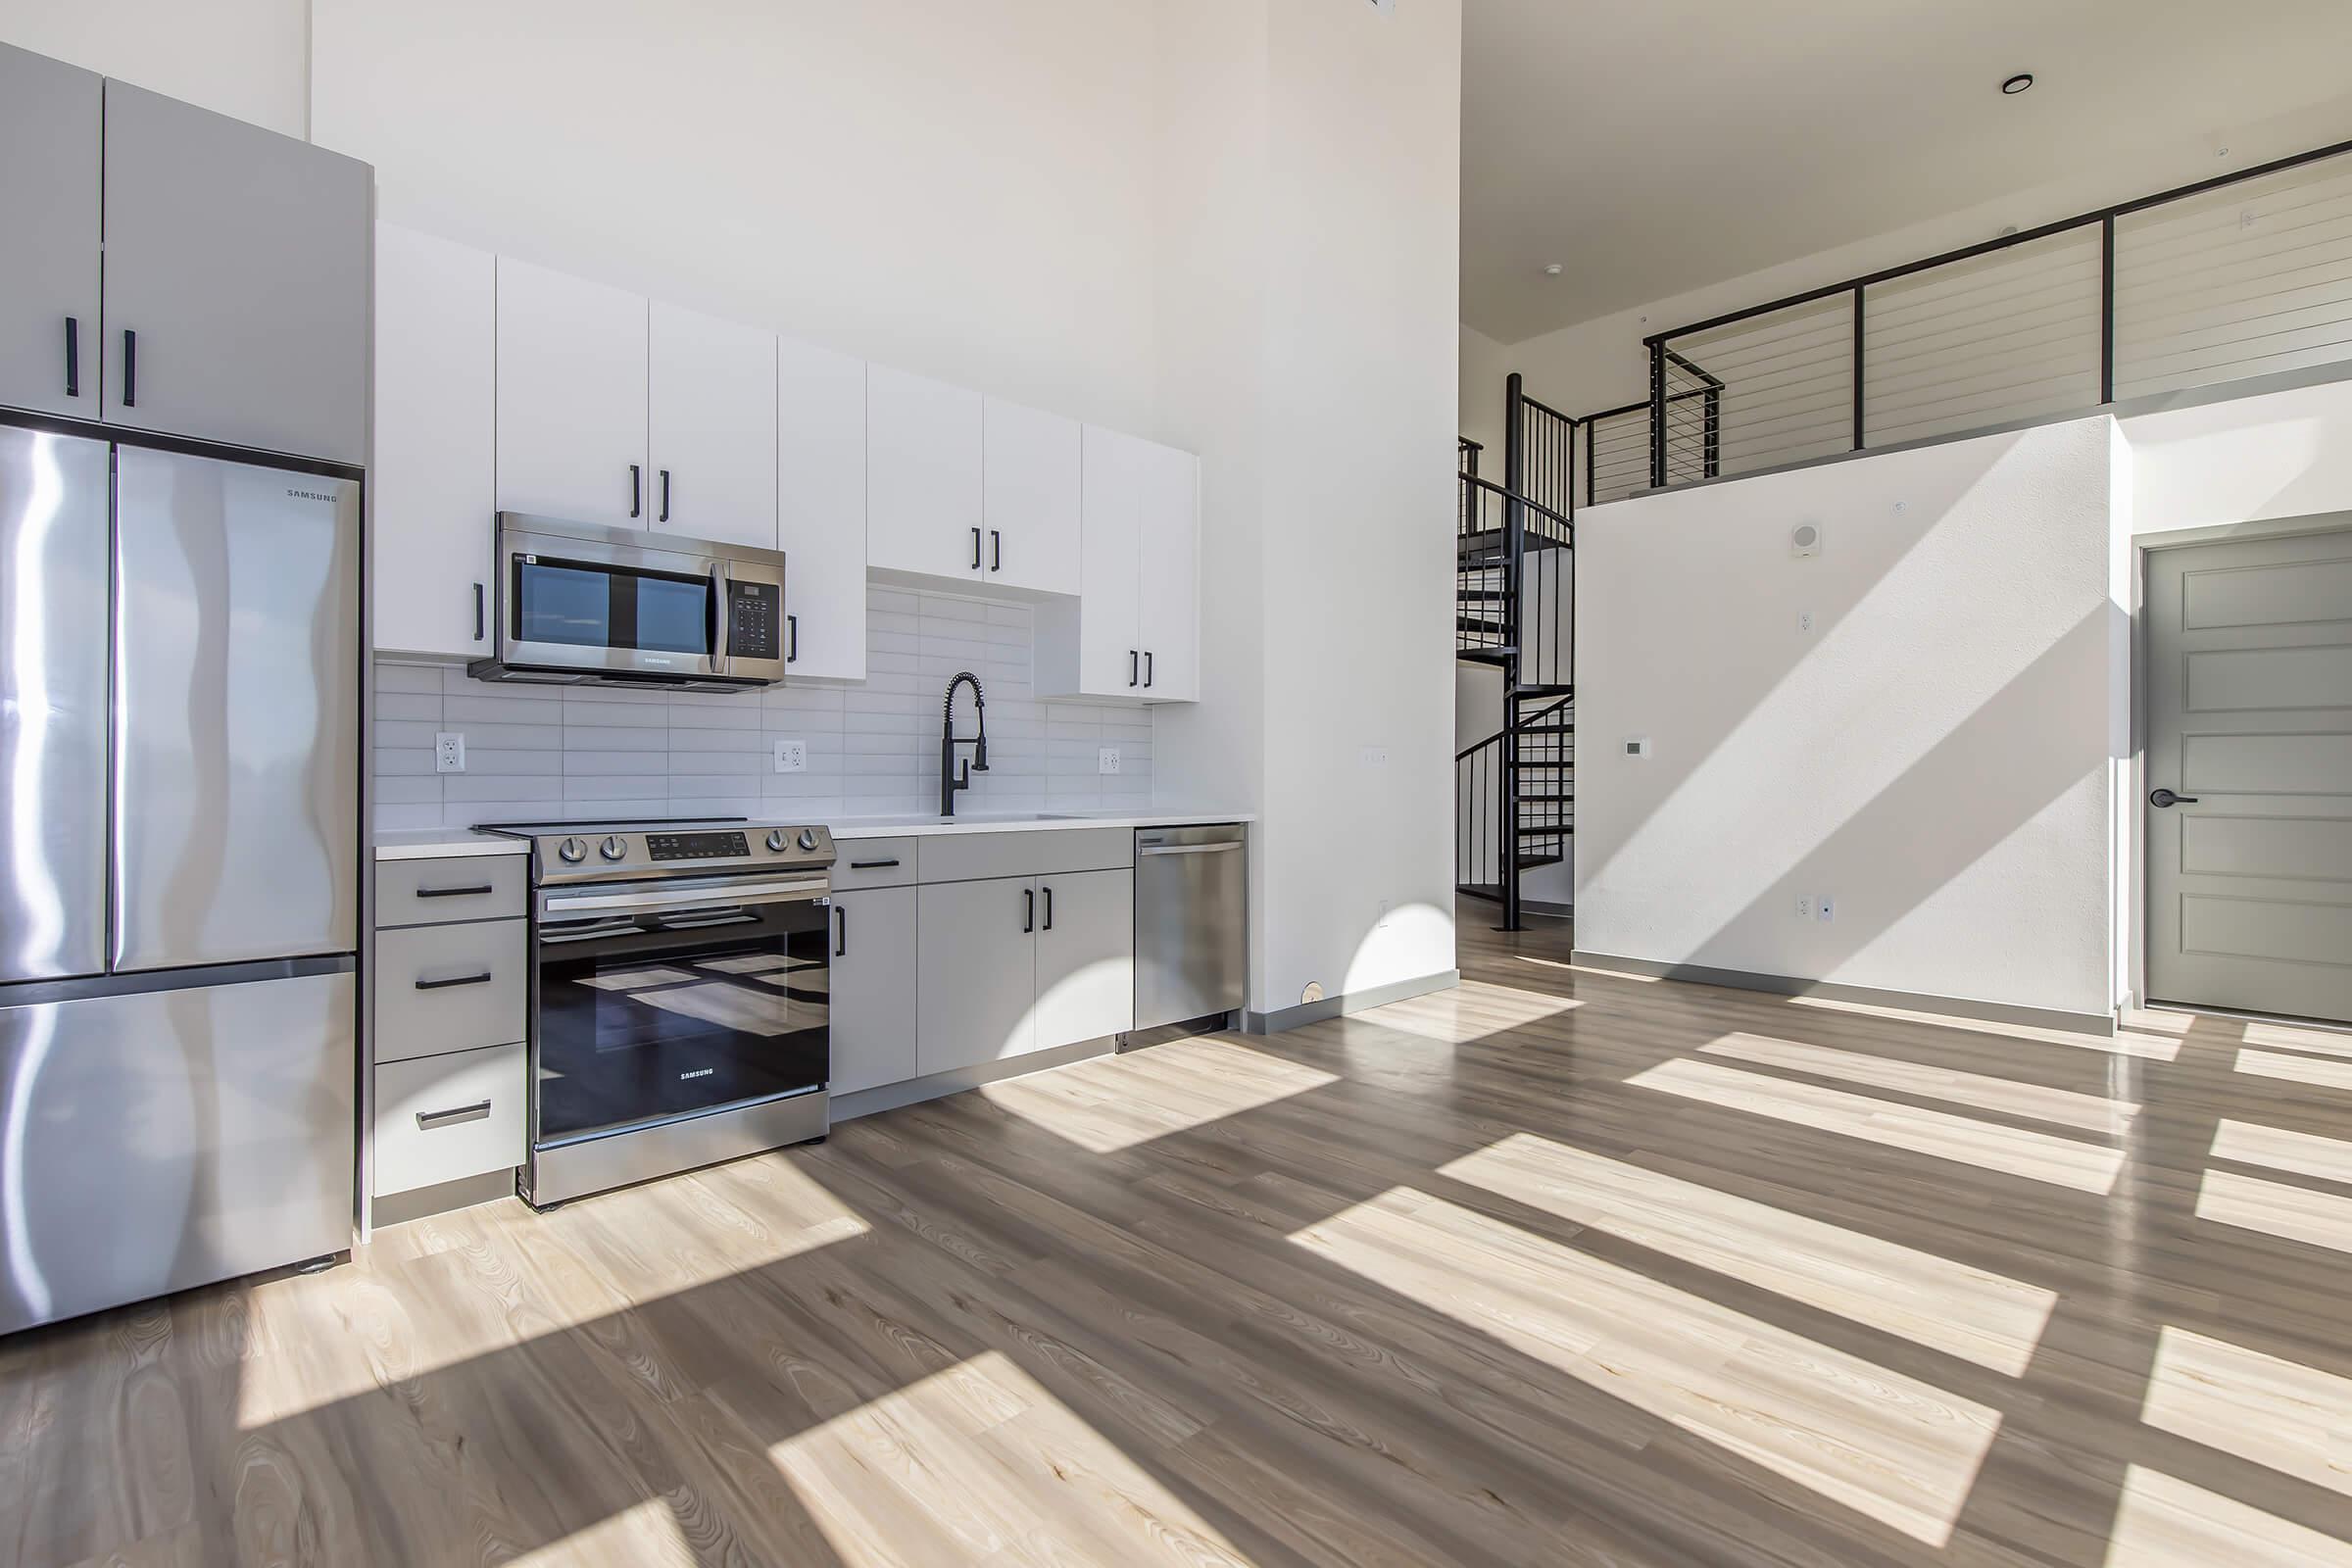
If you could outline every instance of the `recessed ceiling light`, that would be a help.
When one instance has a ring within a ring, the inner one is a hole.
[[[1544,271],[1548,276],[1559,276],[1564,272],[1563,265],[1557,262],[1544,265]]]
[[[2018,73],[2004,79],[2000,86],[2000,91],[2005,95],[2013,96],[2023,93],[2034,84],[2034,76],[2029,73]]]

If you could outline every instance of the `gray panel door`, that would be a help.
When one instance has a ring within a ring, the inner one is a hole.
[[[13,1113],[0,1120],[0,1210],[9,1216],[7,1267],[0,1270],[0,1333],[338,1251],[349,1246],[354,1178],[355,990],[351,973],[332,974],[0,1007],[0,1100]]]
[[[0,427],[0,982],[95,974],[104,970],[106,836],[108,527],[109,447],[107,443]]]
[[[90,418],[100,417],[99,316],[102,78],[94,74],[0,43],[0,405]]]
[[[2151,551],[2148,587],[2148,990],[2154,1000],[2352,1021],[2352,528],[2325,534]],[[2155,804],[2160,790],[2185,798],[2169,808]]]
[[[1024,877],[926,885],[919,889],[917,1076],[924,1076],[1024,1054],[1034,1049],[1036,882]]]
[[[358,888],[359,494],[357,484],[264,467],[123,447],[117,451],[115,968],[143,969],[354,951]]]
[[[365,460],[368,381],[370,170],[354,160],[111,79],[105,83],[105,418],[122,425],[357,465]],[[124,356],[135,351],[135,382]]]
[[[835,892],[833,896],[835,935],[829,989],[830,1090],[837,1097],[916,1077],[917,985],[909,983],[919,962],[917,889],[911,886]]]

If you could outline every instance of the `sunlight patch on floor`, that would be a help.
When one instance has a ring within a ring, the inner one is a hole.
[[[2352,1544],[2152,1469],[2133,1464],[2128,1467],[2105,1561],[2106,1568],[2352,1568]]]
[[[2140,1418],[2146,1424],[2278,1472],[2346,1494],[2352,1494],[2352,1380],[2170,1325],[2162,1328]]]
[[[1384,1005],[1357,1016],[1389,1028],[1450,1045],[1471,1044],[1489,1036],[1558,1016],[1584,1004],[1578,1000],[1466,980],[1449,989]]]
[[[2252,1049],[2242,1049],[2236,1054],[2234,1070],[2245,1074],[2328,1088],[2352,1089],[2352,1060],[2331,1060]]]
[[[989,1349],[954,1367],[899,1389],[772,1446],[769,1456],[846,1565],[985,1562],[1220,1565],[1248,1568],[1249,1559],[1170,1490],[1001,1351]]]
[[[2015,1376],[2024,1374],[2057,1298],[2054,1292],[1864,1234],[1523,1133],[1442,1166],[1441,1174],[1862,1324]]]
[[[1629,1084],[1840,1135],[1972,1165],[1978,1168],[2101,1195],[2111,1192],[2124,1162],[2121,1151],[2051,1135],[1729,1068],[1710,1062],[1678,1058],[1632,1076]]]
[[[2352,1198],[2219,1170],[2206,1172],[2201,1179],[2195,1212],[2199,1219],[2266,1233],[2287,1240],[2352,1252]]]
[[[2001,1419],[1997,1411],[1437,1197],[1399,1186],[1292,1234],[1293,1243],[1545,1365],[1924,1543],[1945,1544]]]
[[[2335,1182],[2352,1183],[2352,1142],[2286,1129],[2225,1118],[2218,1123],[2210,1152],[2212,1158],[2264,1166]]]
[[[1995,1036],[2001,1039],[2059,1045],[2110,1054],[2167,1061],[2177,1060],[2181,1043],[2169,1032],[2132,1027],[2111,1036],[2044,1027],[1968,1018],[1816,996],[1780,998],[1789,1005],[1929,1025],[1935,1027]]]
[[[1869,1086],[2098,1132],[2127,1132],[2138,1106],[2128,1101],[2042,1086],[2024,1081],[1955,1070],[1897,1058],[1862,1054],[1744,1033],[1731,1033],[1701,1048],[1702,1054],[1790,1069]]]
[[[1525,954],[1513,954],[1512,958],[1516,961],[1560,970],[1642,984],[1656,984],[1664,977],[1631,972],[1543,957]]]
[[[2249,1020],[2243,1027],[2242,1044],[2254,1047],[2274,1047],[2337,1056],[2352,1057],[2352,1032]]]
[[[647,1498],[567,1536],[512,1559],[514,1568],[585,1568],[589,1565],[645,1565],[650,1568],[690,1568],[702,1560],[685,1536],[675,1512],[664,1498]]]
[[[987,1101],[1093,1153],[1111,1153],[1173,1133],[1199,1127],[1340,1081],[1334,1074],[1259,1051],[1225,1037],[1203,1036],[1054,1072],[1040,1073],[981,1088]]]

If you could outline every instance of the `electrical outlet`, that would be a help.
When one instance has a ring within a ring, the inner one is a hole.
[[[466,771],[465,736],[458,732],[437,732],[435,739],[435,771],[441,773]]]
[[[1831,896],[1824,895],[1818,899],[1818,919],[1825,923],[1834,920],[1834,904]]]
[[[1795,901],[1795,911],[1798,918],[1803,919],[1815,918],[1815,901],[1809,896],[1798,896]]]
[[[1115,775],[1121,773],[1121,754],[1119,748],[1115,746],[1099,747],[1098,754],[1098,775]]]
[[[1798,628],[1801,633],[1811,633],[1814,629],[1814,612],[1808,610],[1799,612],[1798,620]]]
[[[801,772],[807,769],[807,746],[804,739],[778,739],[773,744],[773,770],[778,773]]]
[[[1360,759],[1362,767],[1375,769],[1388,767],[1390,760],[1389,749],[1381,746],[1367,746],[1362,749]]]

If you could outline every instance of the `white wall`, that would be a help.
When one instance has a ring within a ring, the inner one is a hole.
[[[1481,475],[1501,481],[1502,459],[1507,423],[1506,381],[1513,368],[1510,349],[1464,323],[1459,328],[1458,377],[1459,434],[1481,442],[1486,447],[1481,459]]]
[[[2121,427],[2133,455],[2135,529],[2143,534],[2352,510],[2352,381],[2335,381],[2250,397],[2225,400],[2126,418]]]
[[[2114,420],[2100,417],[1621,502],[1580,515],[1578,947],[1598,954],[2104,1015],[2117,1000],[2115,756],[2128,729],[2129,687],[2116,659],[2126,614],[2113,541],[2130,521],[2119,496]],[[1825,530],[1819,557],[1792,558],[1788,532],[1801,520]],[[1828,894],[1834,921],[1799,920],[1795,899]],[[1648,736],[1650,760],[1626,759],[1623,740]]]
[[[0,40],[47,55],[290,135],[305,135],[309,103],[309,0],[0,0]]]

